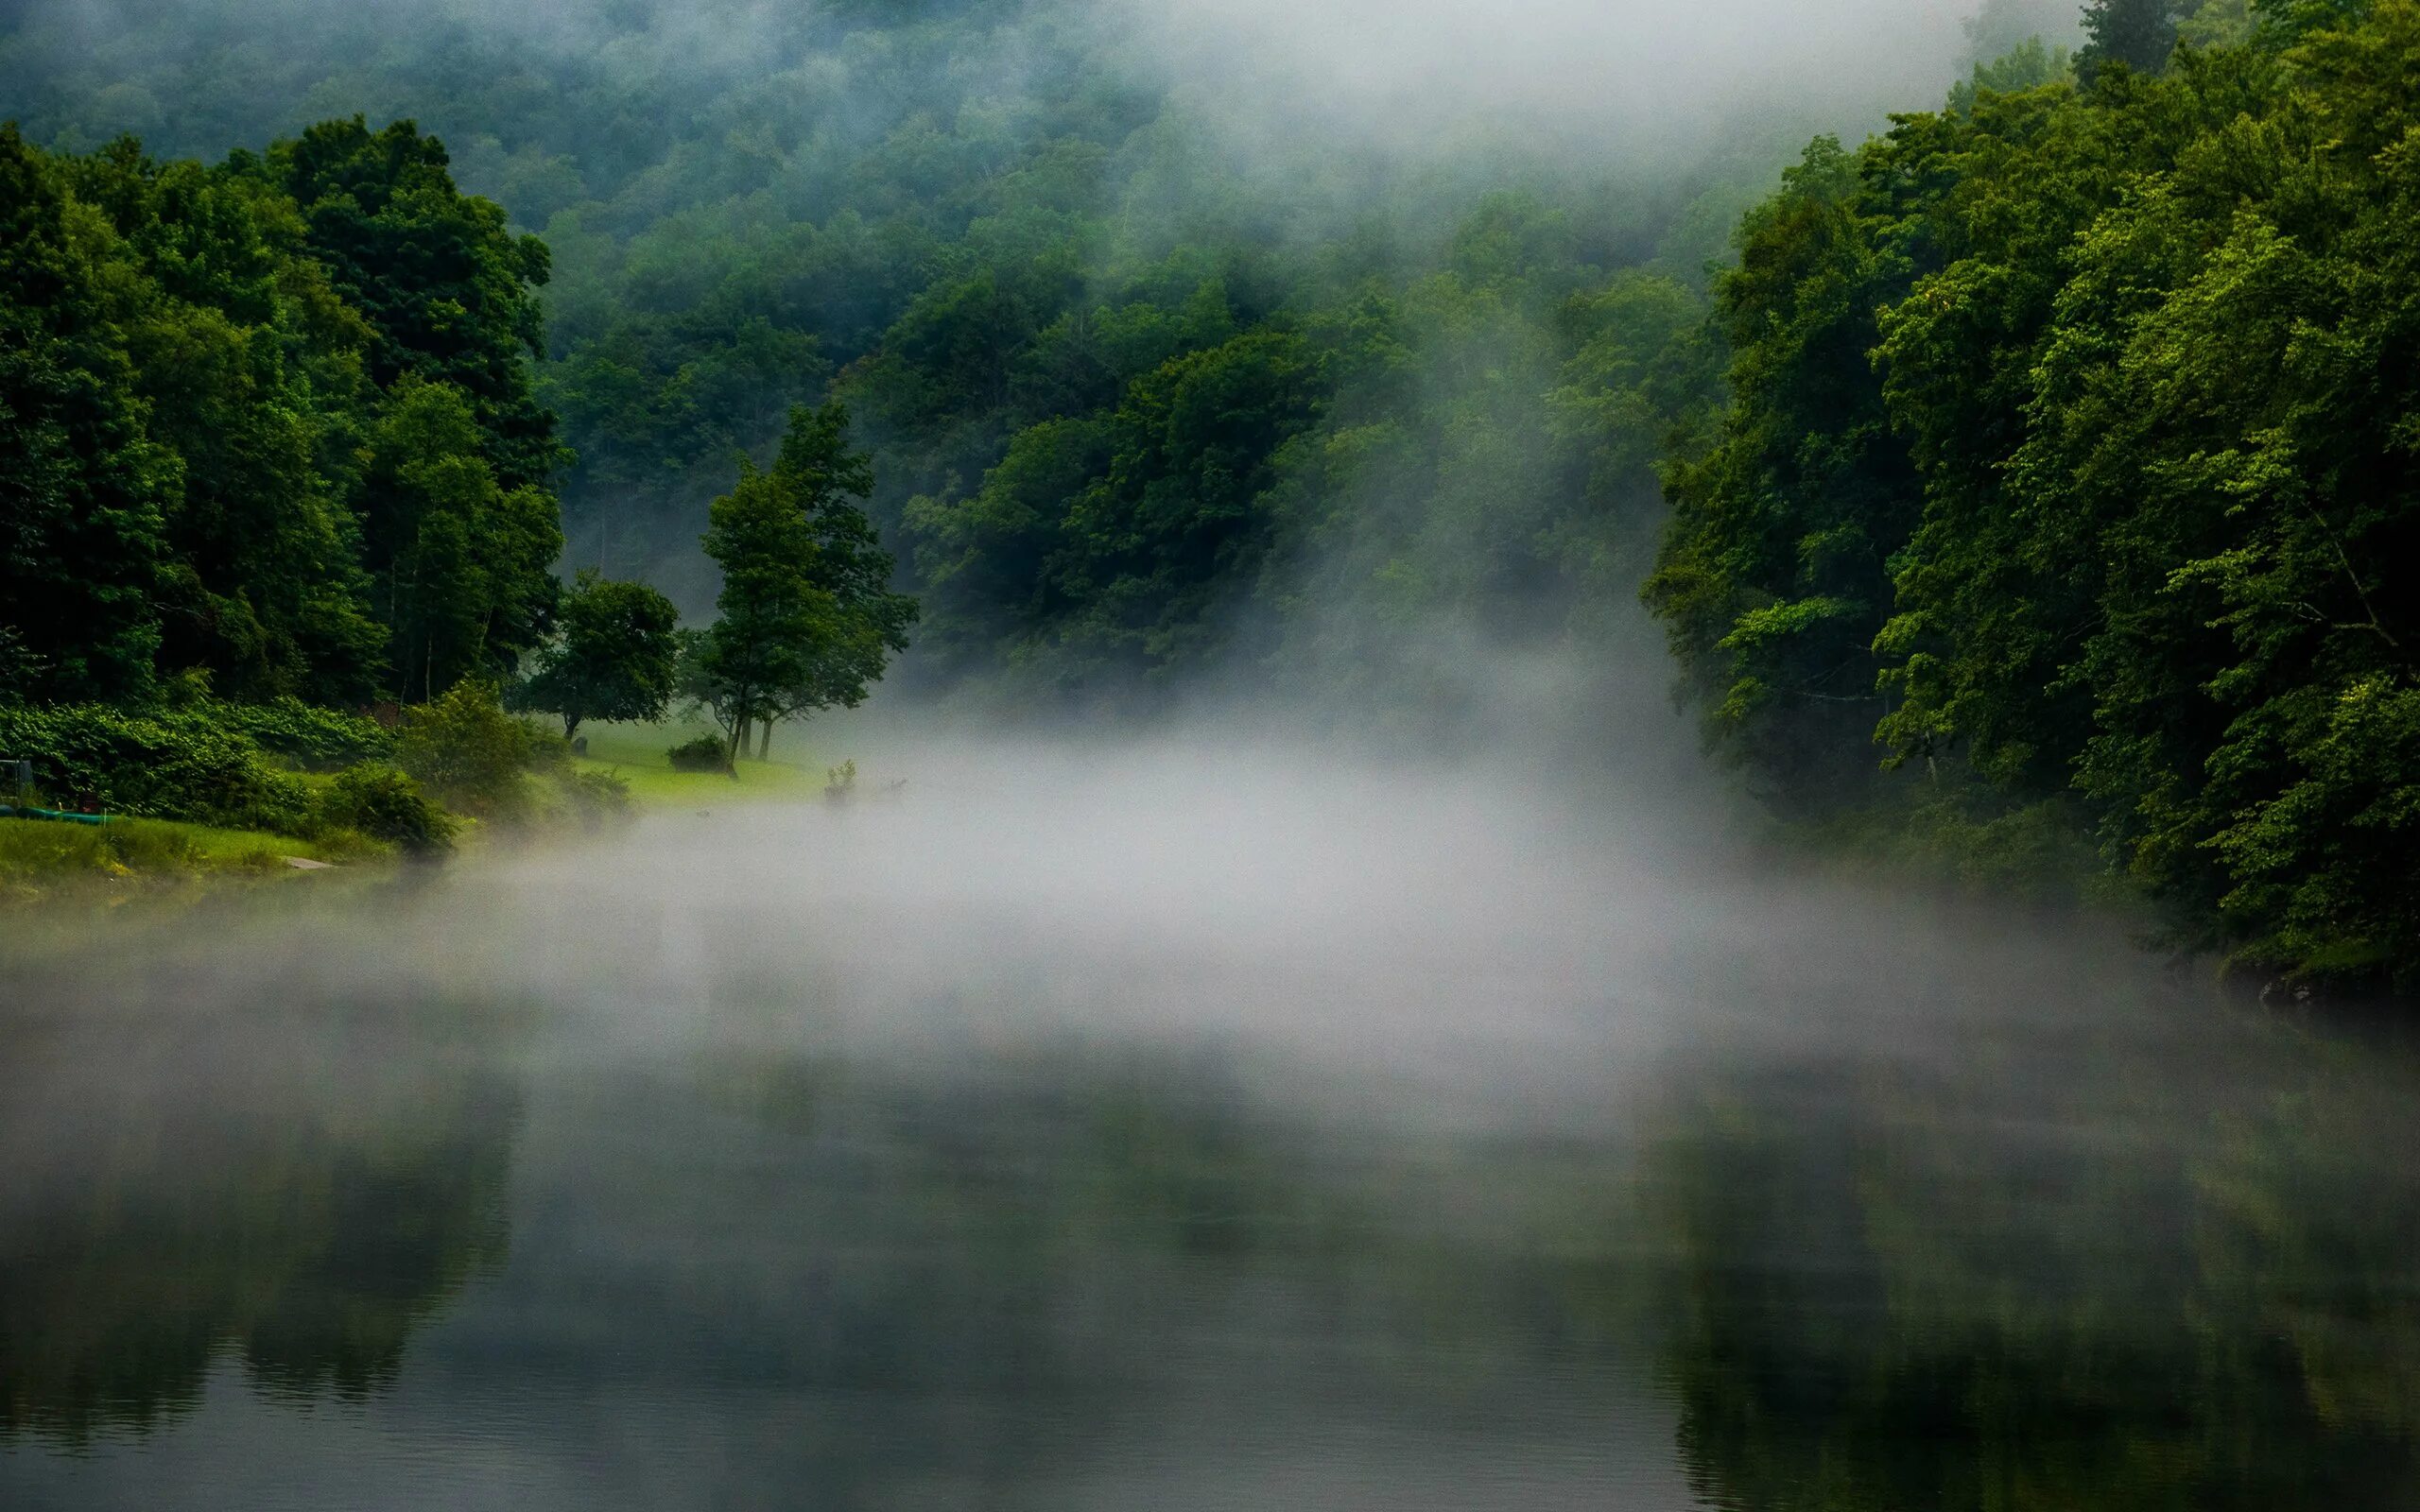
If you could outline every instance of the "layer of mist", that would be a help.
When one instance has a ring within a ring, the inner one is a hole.
[[[1816,8],[1772,0],[1722,0],[1697,7],[1540,0],[1485,7],[1435,0],[1410,7],[1349,0],[1305,8],[1265,0],[1193,0],[1175,6],[1097,0],[1016,6],[970,2],[886,9],[837,1],[803,7],[768,0],[551,0],[502,9],[463,0],[392,0],[371,10],[326,0],[61,0],[22,19],[66,47],[148,38],[155,58],[283,38],[307,45],[322,36],[353,36],[375,45],[424,50],[475,36],[592,63],[655,87],[686,77],[704,88],[799,68],[803,47],[863,21],[892,25],[925,16],[1028,13],[1038,26],[1091,31],[1097,44],[1191,93],[1209,117],[1291,156],[1302,146],[1288,135],[1308,127],[1338,144],[1430,148],[1502,129],[1622,157],[1668,152],[1691,135],[1739,115],[1744,105],[1799,107],[1874,124],[1884,111],[1935,94],[1969,51],[1962,8],[1931,0],[1841,0]],[[125,95],[119,129],[149,129],[140,98]],[[1012,56],[951,61],[952,68],[1013,69]],[[828,86],[821,66],[792,77],[802,91]]]
[[[1660,708],[1562,722],[1540,712],[1577,694],[1545,666],[1496,662],[1479,722],[1495,732],[1406,747],[1380,731],[1288,734],[1235,709],[1123,735],[982,738],[930,716],[867,717],[817,735],[818,748],[859,761],[856,796],[844,805],[717,805],[648,815],[626,836],[526,852],[507,849],[292,914],[155,927],[140,951],[80,954],[25,1000],[46,1019],[213,1010],[274,992],[301,1001],[485,1000],[539,1006],[578,1027],[563,1048],[664,1045],[732,1032],[828,1050],[981,1059],[994,1048],[1067,1044],[1236,1056],[1236,1064],[1320,1082],[1306,1108],[1366,1103],[1418,1116],[1597,1119],[1624,1076],[1676,1042],[1711,1033],[1862,1039],[1979,1007],[2023,1017],[2085,999],[2141,996],[2162,978],[2118,930],[2050,926],[1769,871],[1724,816],[1717,783],[1681,759],[1680,721]]]
[[[1850,131],[1877,124],[1882,111],[1936,94],[1968,48],[1957,8],[1929,0],[1841,0],[1819,6],[1752,0],[1678,7],[1643,0],[1520,0],[1495,6],[1435,0],[1409,6],[1355,0],[1304,7],[1274,0],[1206,0],[1174,7],[1102,0],[1105,10],[1129,22],[1147,55],[1182,85],[1198,90],[1207,115],[1279,152],[1306,131],[1341,144],[1429,151],[1481,136],[1539,142],[1617,161],[1703,150],[1692,142],[1745,115],[1769,111]]]
[[[2393,1395],[2356,1398],[2353,1427],[2314,1425],[2294,1380],[2249,1406],[2236,1376],[2179,1394],[2213,1326],[2237,1338],[2277,1298],[2299,1298],[2316,1373],[2361,1305],[2408,1272],[2409,1178],[2326,1152],[2396,1150],[2411,1118],[2400,1060],[2360,1061],[2224,1012],[2107,926],[1945,904],[1748,867],[1704,798],[1653,761],[1605,762],[1590,746],[1657,750],[1662,726],[1566,719],[1571,686],[1543,668],[1495,665],[1476,729],[1449,749],[1274,726],[1233,710],[1140,734],[1004,738],[880,713],[815,736],[860,765],[851,802],[673,809],[591,844],[476,855],[445,871],[169,921],[103,920],[69,950],[11,960],[0,1060],[0,1245],[12,1282],[0,1297],[0,1487],[16,1506],[520,1506],[817,1504],[1520,1507],[1753,1505],[1768,1452],[1735,1426],[1778,1414],[1807,1448],[1927,1475],[1963,1473],[1965,1444],[1892,1415],[1836,1439],[1823,1413],[1849,1379],[1918,1399],[1988,1367],[2078,1385],[2095,1407],[2023,1436],[2030,1464],[2094,1464],[2173,1425],[2271,1443],[2247,1485],[2310,1465],[2360,1506],[2397,1475]]]

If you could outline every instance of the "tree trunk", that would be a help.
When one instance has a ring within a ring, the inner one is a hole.
[[[773,720],[766,719],[760,728],[756,759],[761,763],[769,760],[770,742],[773,730]]]
[[[734,765],[744,752],[749,739],[752,721],[743,715],[735,721],[727,759]]]

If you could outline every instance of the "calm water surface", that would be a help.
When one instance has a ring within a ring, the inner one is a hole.
[[[1631,835],[1395,779],[1308,783],[1299,799],[1169,799],[1201,774],[1167,769],[999,794],[971,778],[893,809],[657,818],[617,848],[484,865],[263,919],[230,915],[8,968],[0,1021],[0,1506],[48,1507],[553,1507],[2403,1508],[2420,1505],[2420,1108],[2411,1059],[2391,1039],[2220,1005],[2075,926],[1921,918],[1908,901],[1737,888]]]

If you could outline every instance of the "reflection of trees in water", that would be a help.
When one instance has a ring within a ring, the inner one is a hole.
[[[280,1025],[209,1025],[1,1047],[0,1426],[75,1441],[190,1406],[214,1358],[237,1358],[272,1397],[359,1396],[392,1379],[409,1333],[504,1251],[507,1167],[522,1199],[513,1266],[427,1350],[428,1412],[501,1362],[523,1383],[752,1423],[769,1473],[880,1489],[911,1471],[983,1477],[1060,1463],[1150,1411],[1178,1421],[1214,1387],[1270,1423],[1352,1418],[1512,1438],[1530,1418],[1600,1410],[1641,1326],[1658,1326],[1689,1469],[1711,1503],[1767,1510],[2370,1507],[2412,1502],[2420,1344],[2420,1103],[2400,1059],[2272,1032],[2212,1032],[2188,1057],[2136,1046],[1960,1037],[1955,1060],[1810,1059],[1668,1081],[1681,1107],[1632,1170],[1615,1141],[1484,1140],[1404,1121],[1354,1130],[1257,1101],[1214,1058],[1008,1048],[979,1066],[819,1057],[778,1046],[546,1065],[546,1118],[520,1132],[521,1084],[441,1015],[335,1011]]]
[[[1981,1046],[1949,1069],[1845,1063],[1745,1074],[1707,1094],[1653,1155],[1652,1198],[1675,1243],[1666,1368],[1683,1412],[1682,1447],[1700,1493],[1714,1504],[1747,1510],[2360,1508],[2420,1505],[2420,1103],[2404,1062],[2256,1025],[2190,1049],[2065,1045],[2055,1056]]]
[[[518,1087],[468,1057],[409,1039],[388,1015],[341,1008],[308,1022],[167,1024],[166,1009],[147,1022],[11,1043],[0,1144],[11,1165],[12,1194],[0,1202],[0,1432],[32,1431],[74,1444],[113,1429],[147,1428],[194,1405],[214,1361],[238,1353],[256,1386],[273,1396],[358,1398],[391,1380],[411,1330],[506,1249],[504,1192],[520,1103]]]
[[[1461,1139],[1389,1127],[1355,1131],[1253,1098],[1214,1056],[1061,1056],[1036,1048],[958,1076],[754,1053],[716,1058],[700,1069],[709,1104],[742,1116],[780,1150],[738,1163],[780,1172],[783,1212],[750,1228],[769,1253],[746,1268],[798,1281],[734,1317],[731,1292],[698,1275],[697,1316],[652,1319],[687,1341],[733,1329],[732,1349],[778,1349],[792,1383],[964,1394],[1013,1387],[1027,1401],[1108,1400],[1118,1411],[1211,1381],[1257,1379],[1277,1401],[1290,1389],[1357,1394],[1365,1406],[1417,1414],[1508,1414],[1535,1388],[1542,1361],[1571,1368],[1620,1347],[1593,1322],[1575,1322],[1573,1269],[1606,1234],[1569,1229],[1549,1246],[1541,1218],[1571,1199],[1585,1163],[1567,1151],[1547,1183],[1536,1150],[1475,1151]],[[581,1200],[634,1212],[649,1203],[620,1192]],[[702,1219],[677,1208],[657,1226],[692,1231]],[[725,1200],[692,1190],[663,1200],[720,1208]]]

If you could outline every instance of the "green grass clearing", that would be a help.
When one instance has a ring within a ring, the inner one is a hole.
[[[0,816],[0,898],[30,902],[62,886],[76,888],[164,882],[207,874],[247,874],[263,878],[302,875],[287,861],[290,856],[337,865],[385,858],[386,849],[350,834],[313,841],[266,833],[158,819],[118,818],[98,826]]]
[[[825,786],[827,766],[808,744],[805,730],[791,727],[776,730],[774,759],[765,763],[743,757],[734,775],[712,772],[682,772],[673,770],[666,753],[671,747],[711,730],[701,726],[671,723],[653,726],[593,724],[582,727],[589,753],[578,763],[581,770],[609,771],[628,782],[634,805],[644,808],[711,807],[740,803],[820,799]]]

